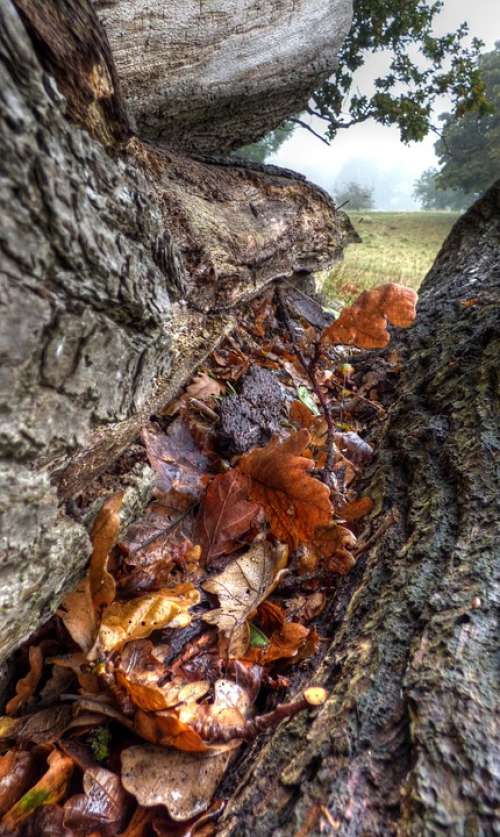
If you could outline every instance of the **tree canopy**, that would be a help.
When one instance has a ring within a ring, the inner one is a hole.
[[[440,188],[438,184],[439,170],[435,168],[427,168],[417,180],[414,185],[414,196],[417,201],[423,210],[437,210],[462,211],[472,204],[476,197],[476,193],[467,193],[460,189]]]
[[[335,200],[338,206],[349,203],[349,210],[357,210],[370,209],[374,208],[373,188],[364,186],[353,180],[346,184],[338,186],[334,188],[334,194]]]
[[[441,189],[452,189],[478,196],[489,187],[498,176],[500,169],[500,40],[495,45],[495,49],[480,56],[479,63],[479,70],[485,86],[485,92],[491,105],[487,112],[481,114],[465,113],[457,120],[453,113],[445,113],[440,118],[442,123],[441,136],[434,146],[441,166],[436,176],[436,186]]]

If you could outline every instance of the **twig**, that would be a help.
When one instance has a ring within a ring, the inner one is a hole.
[[[289,703],[280,704],[272,711],[252,719],[247,720],[240,725],[224,726],[213,720],[197,722],[192,725],[194,729],[206,743],[226,743],[234,739],[239,739],[249,741],[253,740],[260,734],[269,729],[276,727],[281,720],[291,717],[310,706],[307,698],[303,697]]]
[[[356,557],[367,550],[376,541],[393,525],[399,520],[399,513],[397,509],[393,508],[385,515],[381,523],[372,535],[364,541],[359,541],[354,550]]]
[[[329,488],[336,488],[333,472],[333,464],[335,452],[335,427],[327,400],[318,382],[316,374],[321,355],[321,345],[320,340],[316,341],[311,359],[307,359],[296,341],[287,304],[282,292],[278,287],[277,292],[285,323],[296,355],[308,376],[314,392],[319,400],[327,425],[327,436],[326,440],[327,450],[327,456],[321,479]]]
[[[312,127],[303,121],[297,118],[291,118],[289,121],[302,127],[312,133],[315,137],[319,139],[328,146],[330,146],[330,142],[324,137],[320,134],[315,131]]]

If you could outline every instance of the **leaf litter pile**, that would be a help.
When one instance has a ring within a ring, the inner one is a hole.
[[[385,348],[389,341],[387,326],[408,327],[415,319],[416,293],[392,284],[366,292],[336,319],[295,288],[271,290],[252,305],[239,327],[211,357],[179,397],[142,429],[141,448],[157,477],[154,495],[142,518],[121,532],[122,491],[104,498],[92,528],[93,553],[86,576],[65,599],[56,615],[16,654],[16,665],[24,674],[12,687],[0,721],[3,754],[0,758],[1,835],[161,835],[213,835],[224,804],[216,789],[246,743],[301,711],[321,705],[328,697],[322,687],[294,688],[294,673],[321,653],[322,637],[314,624],[335,592],[336,578],[349,572],[368,542],[358,539],[374,501],[356,493],[356,481],[372,454],[360,417],[382,414],[376,368],[356,377],[351,361],[363,349]]]

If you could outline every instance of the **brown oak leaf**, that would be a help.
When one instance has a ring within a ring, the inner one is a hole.
[[[178,417],[169,427],[166,434],[152,424],[142,430],[142,435],[149,462],[158,475],[157,488],[161,495],[162,502],[169,510],[184,511],[201,497],[204,488],[203,477],[208,464],[206,457],[200,452],[185,421]]]
[[[408,327],[415,321],[416,313],[417,293],[413,290],[396,284],[390,283],[363,292],[351,306],[343,309],[338,319],[325,329],[322,336],[323,341],[337,344],[352,345],[366,349],[383,348],[391,341],[387,327],[388,323],[401,327]]]
[[[202,548],[202,558],[207,565],[217,557],[231,553],[241,545],[241,538],[252,526],[260,510],[257,504],[248,500],[249,480],[238,469],[232,469],[224,474],[216,476],[209,485],[198,515],[195,532],[195,538]]]
[[[301,429],[283,441],[272,440],[267,446],[255,450],[241,457],[237,467],[251,479],[250,488],[250,497],[262,505],[274,535],[283,542],[287,542],[291,548],[295,548],[300,544],[310,541],[317,527],[328,525],[332,515],[329,487],[307,473],[315,467],[313,460],[300,455],[305,452],[310,440],[310,433],[305,429]]]
[[[213,397],[221,396],[225,390],[225,386],[209,376],[206,371],[202,371],[193,378],[192,382],[186,389],[185,394],[189,397],[195,398],[201,401],[206,401]]]

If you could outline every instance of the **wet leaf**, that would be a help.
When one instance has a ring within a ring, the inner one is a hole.
[[[95,645],[87,657],[91,660],[95,660],[101,655],[121,648],[128,641],[147,637],[154,631],[166,627],[185,627],[192,619],[189,609],[200,602],[200,595],[190,582],[135,598],[126,602],[115,602],[104,610]]]
[[[53,750],[48,757],[48,770],[36,784],[27,792],[19,800],[2,818],[1,823],[5,828],[14,830],[18,827],[38,808],[45,805],[54,805],[65,795],[73,769],[73,760],[57,750]]]
[[[83,777],[83,787],[84,793],[72,797],[64,804],[64,824],[79,835],[88,835],[93,831],[105,828],[112,829],[111,833],[116,833],[125,813],[126,796],[119,778],[116,774],[102,767],[93,767],[85,770]]]
[[[259,605],[270,593],[277,582],[279,568],[277,555],[266,542],[260,542],[255,544],[243,555],[235,559],[219,574],[211,577],[203,584],[203,588],[208,592],[218,596],[220,607],[203,615],[205,622],[216,626],[227,642],[227,656],[236,658],[244,656],[250,640],[249,620],[256,611]]]
[[[416,291],[391,283],[365,291],[360,295],[353,305],[343,309],[338,319],[325,329],[322,336],[323,341],[337,344],[352,345],[366,349],[383,348],[391,341],[387,327],[389,323],[399,327],[408,327],[414,322],[416,315],[415,307],[417,300]]]
[[[169,427],[166,434],[152,425],[143,429],[142,434],[149,462],[158,475],[158,489],[161,493],[163,502],[170,508],[180,511],[184,511],[201,497],[204,487],[202,476],[205,472],[208,464],[204,455],[199,451],[185,422],[179,417]]]
[[[32,645],[29,649],[29,672],[22,678],[18,682],[16,686],[16,695],[7,702],[5,709],[6,713],[10,715],[16,713],[33,695],[39,683],[42,673],[44,661],[42,647]]]
[[[0,739],[11,739],[15,737],[18,742],[50,743],[59,739],[71,723],[72,717],[72,708],[66,704],[59,704],[19,718],[12,718],[8,716],[0,717]]]
[[[224,474],[217,476],[210,482],[197,519],[195,535],[202,548],[202,557],[207,564],[219,556],[231,553],[241,545],[241,539],[255,521],[260,509],[257,504],[248,501],[249,481],[238,469],[232,469]]]
[[[30,752],[19,750],[10,750],[0,757],[0,816],[7,812],[29,788],[32,784],[36,775],[35,759]]]
[[[211,398],[221,396],[225,390],[225,386],[221,384],[216,380],[208,375],[206,371],[202,371],[195,376],[191,384],[186,388],[185,393],[188,396],[203,401],[211,400]]]
[[[327,525],[332,515],[329,489],[326,485],[308,474],[314,467],[314,461],[301,455],[305,451],[310,440],[310,434],[304,429],[296,432],[283,442],[273,440],[266,447],[257,449],[241,457],[238,466],[240,470],[251,478],[250,494],[253,500],[261,504],[275,536],[283,542],[288,542],[291,548],[311,540],[317,527]]]

